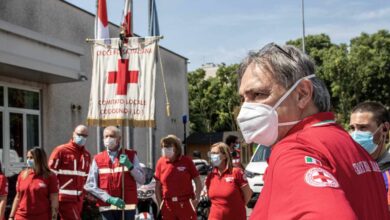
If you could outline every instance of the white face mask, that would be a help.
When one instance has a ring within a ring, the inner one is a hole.
[[[104,139],[104,146],[110,150],[115,150],[117,143],[116,138],[108,137]]]
[[[244,102],[242,106],[239,114],[237,118],[238,124],[240,128],[246,143],[256,143],[261,144],[267,146],[271,146],[276,142],[278,135],[278,126],[283,126],[294,125],[300,121],[295,121],[280,123],[278,123],[278,115],[276,110],[279,106],[292,92],[296,87],[303,79],[308,79],[316,76],[313,74],[308,76],[307,76],[300,79],[280,98],[276,104],[272,107],[268,105],[259,103],[252,103]]]
[[[172,158],[174,154],[174,150],[173,147],[165,147],[163,148],[162,149],[162,155],[167,158],[171,159]]]

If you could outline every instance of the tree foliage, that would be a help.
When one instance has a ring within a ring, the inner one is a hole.
[[[189,85],[190,125],[191,131],[198,132],[213,132],[233,130],[237,130],[234,114],[234,108],[239,105],[238,86],[238,78],[237,71],[238,65],[233,65],[229,66],[221,65],[218,69],[215,77],[205,78],[205,71],[202,69],[198,69],[188,74],[188,79]]]
[[[363,33],[358,37],[351,39],[350,44],[340,44],[332,43],[330,37],[325,34],[314,35],[310,35],[305,38],[305,45],[306,53],[313,59],[317,66],[316,73],[317,77],[322,78],[330,91],[333,110],[337,115],[338,121],[344,124],[349,120],[349,115],[352,108],[359,103],[368,100],[380,102],[388,107],[390,106],[390,33],[386,30],[381,30],[372,34]],[[233,111],[235,107],[239,105],[237,74],[236,73],[238,65],[233,65],[229,66],[221,66],[218,71],[216,77],[205,79],[205,70],[199,69],[189,74],[190,124],[192,131],[203,132],[211,132],[229,130],[236,130],[237,126],[235,122]],[[301,49],[301,39],[287,41],[287,44],[294,45]]]
[[[308,36],[305,40],[307,53],[313,58],[317,66],[317,76],[323,79],[329,88],[332,97],[333,109],[338,114],[338,120],[342,123],[347,123],[351,109],[358,103],[369,100],[380,102],[387,106],[390,106],[390,42],[390,33],[386,30],[380,30],[373,34],[363,33],[358,37],[351,39],[350,44],[333,44],[328,36],[324,34]],[[299,47],[301,44],[301,39],[287,42]]]

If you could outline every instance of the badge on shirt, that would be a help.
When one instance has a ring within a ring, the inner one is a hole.
[[[314,158],[309,156],[305,156],[305,163],[309,164],[313,164],[317,165],[322,166],[322,165],[321,161],[318,160]]]
[[[232,182],[234,181],[234,177],[226,177],[225,180],[227,183]]]
[[[182,171],[181,172],[186,170],[186,167],[184,166],[178,166],[177,169],[178,171]]]
[[[42,182],[40,182],[38,183],[38,184],[40,188],[44,188],[48,186],[44,183]]]
[[[310,169],[305,173],[305,182],[310,185],[316,187],[329,187],[338,188],[339,186],[339,184],[335,177],[330,173],[324,169],[319,167],[315,167]]]

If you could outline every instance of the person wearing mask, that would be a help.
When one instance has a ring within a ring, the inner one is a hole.
[[[242,62],[239,73],[240,81],[239,93],[243,102],[237,120],[246,143],[256,143],[272,147],[267,170],[264,176],[264,185],[259,198],[250,216],[251,220],[260,219],[264,220],[303,219],[328,219],[359,220],[389,219],[384,182],[378,165],[364,149],[352,139],[348,132],[335,123],[334,113],[329,112],[331,107],[329,93],[325,85],[315,74],[315,66],[308,56],[293,46],[279,46],[274,43],[269,43],[257,52],[250,52],[247,58]]]
[[[233,135],[228,135],[225,141],[225,142],[229,147],[230,152],[232,156],[233,166],[239,167],[243,169],[243,167],[241,163],[241,158],[240,143],[237,136]]]
[[[5,216],[5,210],[7,201],[8,189],[8,182],[6,177],[2,172],[2,167],[0,162],[0,220],[4,220]]]
[[[352,138],[358,143],[371,155],[374,160],[376,160],[383,175],[387,191],[388,191],[390,178],[390,154],[387,149],[386,146],[389,140],[390,118],[389,111],[381,103],[370,101],[359,103],[359,104],[353,108],[350,117],[349,127]],[[390,198],[388,198],[388,204],[390,208]]]
[[[50,171],[48,167],[46,154],[44,150],[38,147],[35,147],[27,152],[27,168],[19,174],[16,185],[16,195],[14,199],[11,212],[9,216],[9,220],[56,220],[58,211],[58,181],[56,175]]]
[[[56,174],[59,181],[59,215],[61,220],[77,220],[81,219],[81,216],[83,201],[85,194],[83,189],[89,169],[91,161],[91,156],[85,147],[88,135],[88,130],[86,126],[82,125],[79,125],[73,130],[72,137],[68,143],[56,147],[51,154],[49,161],[49,168]]]
[[[107,149],[94,156],[91,167],[84,189],[93,195],[98,199],[97,205],[98,205],[101,216],[103,220],[118,220],[122,219],[122,210],[124,210],[125,218],[126,220],[130,220],[134,219],[137,202],[137,189],[136,182],[142,185],[145,181],[145,177],[135,150],[124,149],[120,146],[121,140],[121,132],[116,126],[108,126],[103,130],[104,145]],[[122,174],[124,177],[124,184],[122,187]],[[124,189],[124,198],[122,198],[122,192]]]
[[[155,192],[158,205],[161,207],[161,215],[163,220],[188,220],[190,219],[197,220],[196,209],[200,195],[202,186],[199,174],[195,167],[195,165],[189,157],[182,155],[182,150],[179,138],[174,135],[169,135],[161,139],[160,144],[162,155],[157,162],[155,174],[156,184]],[[195,194],[192,183],[193,179],[195,183]]]
[[[233,167],[232,161],[232,157],[230,153],[229,148],[226,144],[219,142],[211,146],[210,159],[213,169],[206,179],[206,184],[207,194],[211,201],[211,206],[208,218],[210,220],[223,220],[225,219],[246,220],[246,211],[245,207],[252,195],[252,191],[249,186],[244,173],[241,168]]]

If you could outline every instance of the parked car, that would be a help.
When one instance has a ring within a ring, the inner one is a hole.
[[[252,157],[248,165],[246,166],[245,171],[246,176],[250,187],[252,189],[253,193],[251,200],[247,203],[248,208],[252,208],[254,207],[264,185],[263,178],[266,169],[268,165],[267,160],[269,157],[271,151],[270,148],[262,145],[258,145],[253,156]]]
[[[200,175],[207,175],[209,170],[210,170],[210,166],[208,162],[206,160],[202,159],[193,159],[193,162]]]

